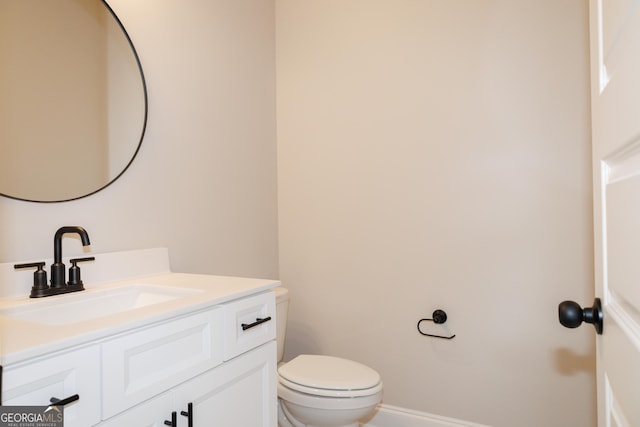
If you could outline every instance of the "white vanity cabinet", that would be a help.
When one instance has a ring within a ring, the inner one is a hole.
[[[103,344],[103,376],[104,380],[103,416],[106,420],[99,427],[143,426],[147,427],[172,425],[174,415],[176,423],[173,427],[210,427],[218,425],[226,427],[276,427],[277,413],[275,318],[275,303],[273,293],[267,292],[227,303],[203,313],[128,334]]]
[[[273,292],[267,291],[209,306],[202,305],[196,310],[183,312],[176,316],[159,321],[142,323],[136,328],[117,334],[106,335],[101,339],[4,367],[3,405],[47,405],[51,397],[62,399],[78,393],[81,398],[65,407],[65,427],[163,427],[170,425],[177,427],[277,427],[277,418],[275,300]],[[172,424],[172,415],[175,411],[176,424]]]
[[[177,427],[273,427],[277,426],[276,353],[276,342],[272,341],[254,350],[194,378],[178,386],[105,421],[98,427],[166,427],[175,418]]]

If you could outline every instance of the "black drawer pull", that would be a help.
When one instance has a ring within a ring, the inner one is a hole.
[[[164,424],[171,427],[177,427],[177,412],[175,411],[173,411],[171,415],[171,421],[167,420],[164,421]]]
[[[54,397],[50,398],[51,407],[52,406],[64,406],[72,402],[79,400],[79,396],[80,395],[76,394],[61,400]]]
[[[188,427],[193,427],[193,403],[189,402],[191,403],[188,403],[188,410],[186,411],[181,411],[181,415],[187,417],[188,423]]]
[[[271,320],[271,316],[264,318],[256,318],[256,321],[252,323],[248,324],[244,323],[241,324],[242,329],[245,330],[252,328],[266,322]]]

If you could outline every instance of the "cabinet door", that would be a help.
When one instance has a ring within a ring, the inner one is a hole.
[[[64,426],[69,427],[85,427],[96,424],[100,419],[101,414],[100,393],[101,386],[100,369],[100,352],[98,346],[93,346],[82,349],[59,353],[29,362],[6,366],[3,372],[3,405],[10,406],[48,406],[52,397],[62,399],[78,394],[80,399],[65,406],[64,413]]]
[[[178,413],[185,411],[190,402],[193,406],[193,427],[273,427],[277,427],[276,350],[276,341],[271,341],[256,349],[234,359],[176,388],[175,393]],[[178,417],[179,427],[187,427],[186,417]]]
[[[99,424],[98,427],[166,427],[165,421],[171,421],[171,413],[173,410],[173,403],[172,392],[168,392],[153,398],[134,407]]]

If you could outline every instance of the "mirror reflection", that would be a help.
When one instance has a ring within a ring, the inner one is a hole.
[[[147,110],[145,82],[137,56],[128,36],[107,4],[100,0],[0,0],[0,126],[0,194],[22,200],[48,202],[72,200],[91,194],[107,186],[121,175],[136,155],[144,133]]]

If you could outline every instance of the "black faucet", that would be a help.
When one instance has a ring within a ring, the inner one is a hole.
[[[85,290],[84,288],[80,273],[80,269],[77,264],[81,262],[94,261],[95,257],[78,258],[69,260],[72,265],[69,270],[69,282],[66,284],[65,273],[65,266],[62,262],[62,238],[65,233],[74,233],[79,235],[83,246],[90,245],[88,233],[82,227],[76,226],[65,226],[57,230],[54,237],[54,262],[51,267],[51,286],[47,286],[47,275],[44,269],[45,262],[38,262],[13,265],[15,269],[30,268],[37,268],[34,274],[33,286],[29,297],[34,298],[44,297]]]
[[[65,266],[62,262],[62,238],[64,234],[70,233],[74,233],[80,236],[83,246],[89,246],[90,242],[88,234],[84,228],[77,226],[64,226],[57,230],[54,236],[54,262],[51,266],[51,287],[56,288],[66,286],[65,273]]]

